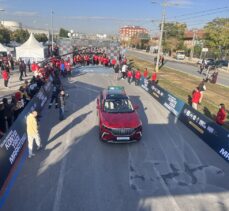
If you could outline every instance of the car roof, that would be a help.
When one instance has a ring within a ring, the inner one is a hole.
[[[104,90],[104,99],[121,99],[119,98],[125,99],[123,98],[127,99],[128,98],[123,87],[120,89],[110,89]]]

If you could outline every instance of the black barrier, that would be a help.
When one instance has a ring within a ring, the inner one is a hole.
[[[179,116],[179,120],[181,121],[189,128],[195,133],[206,143],[228,162],[229,160],[229,131],[228,131],[221,126],[217,124],[199,112],[194,109],[190,106],[186,104],[185,104]]]
[[[155,83],[146,79],[143,80],[145,81],[142,81],[141,87],[151,94],[152,95],[164,106],[175,115],[178,116],[180,113],[185,103],[178,98],[174,96],[162,88],[160,87]]]
[[[36,110],[41,111],[43,108],[48,98],[48,96],[51,90],[51,83],[50,81],[44,85],[39,91],[31,100],[24,109],[7,133],[3,138],[1,141],[0,146],[0,187],[1,193],[4,192],[2,189],[10,173],[10,172],[14,165],[27,139],[26,130],[26,118],[28,114],[32,111],[36,109]]]
[[[171,112],[178,117],[178,119],[182,122],[196,134],[206,143],[222,157],[227,161],[229,161],[229,131],[219,125],[188,105],[178,98],[174,96],[159,86],[155,83],[146,79],[140,81],[141,87],[149,93],[158,101]]]

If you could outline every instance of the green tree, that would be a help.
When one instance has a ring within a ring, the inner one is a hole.
[[[1,26],[0,29],[0,43],[7,44],[10,42],[10,30],[7,29]]]
[[[216,57],[221,57],[222,55],[222,51],[228,49],[229,49],[229,18],[217,18],[212,21],[208,23],[207,24],[204,28],[205,32],[205,46],[209,48],[214,53]]]
[[[28,31],[29,30],[20,29],[18,29],[14,31],[11,33],[11,40],[14,41],[18,42],[19,43],[23,43],[28,39],[30,35]]]
[[[63,28],[60,28],[59,35],[59,37],[68,37],[68,35],[69,31]]]
[[[34,36],[37,40],[39,42],[47,42],[48,41],[48,37],[45,35],[47,34],[41,33],[37,34],[34,34]]]
[[[184,33],[187,27],[186,24],[181,23],[177,22],[169,22],[164,24],[164,30],[163,43],[163,47],[164,51],[172,52],[178,50],[184,49]]]

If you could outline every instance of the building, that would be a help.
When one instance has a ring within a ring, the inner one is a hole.
[[[193,37],[194,37],[195,45],[197,44],[201,44],[202,43],[204,39],[205,33],[203,29],[199,29],[201,30],[191,30],[185,31],[184,36],[184,46],[186,46],[188,48],[192,48],[193,44]],[[195,35],[195,38],[194,36]]]
[[[40,34],[44,33],[45,34],[48,36],[49,36],[49,31],[47,30],[34,28],[22,26],[23,25],[19,22],[13,21],[1,21],[0,24],[6,28],[12,31],[14,31],[18,29],[23,29],[28,30],[29,33]]]
[[[149,31],[146,29],[139,26],[125,26],[121,28],[120,27],[119,33],[120,41],[128,41],[132,38],[131,37],[137,34],[143,33],[148,34],[149,34]]]

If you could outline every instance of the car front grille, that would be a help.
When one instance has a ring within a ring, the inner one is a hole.
[[[133,131],[134,133],[134,128],[117,128],[115,129],[111,129],[112,134],[118,136],[124,136],[122,135],[127,136],[132,135]]]

